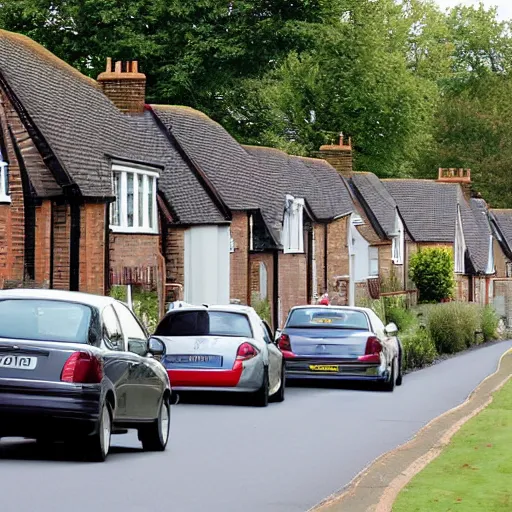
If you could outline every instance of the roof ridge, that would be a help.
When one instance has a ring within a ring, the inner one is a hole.
[[[97,81],[92,78],[87,76],[52,53],[42,45],[25,35],[0,29],[0,38],[5,37],[5,38],[15,42],[21,44],[34,53],[43,59],[59,67],[64,71],[65,71],[86,83],[100,90],[101,88]]]

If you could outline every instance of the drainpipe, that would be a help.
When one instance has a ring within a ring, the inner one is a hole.
[[[317,273],[316,252],[315,229],[313,225],[312,236],[312,248],[311,246],[312,253],[312,289],[311,304],[315,304],[318,298],[318,278]]]
[[[324,293],[328,293],[328,273],[327,275],[328,269],[328,223],[324,224]]]

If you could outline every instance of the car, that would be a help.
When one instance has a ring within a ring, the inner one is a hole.
[[[162,362],[168,373],[174,391],[219,391],[246,393],[253,405],[264,407],[268,405],[269,399],[278,402],[283,401],[285,395],[284,360],[281,352],[274,341],[271,329],[258,315],[252,307],[238,305],[216,306],[189,306],[170,310],[160,322],[153,336],[165,343],[166,350]]]
[[[171,388],[167,373],[155,356],[161,356],[165,348],[159,340],[149,339],[147,333],[130,309],[124,304],[112,298],[68,291],[15,289],[0,291],[0,437],[19,437],[34,438],[41,442],[64,441],[76,446],[91,461],[103,462],[109,453],[111,434],[126,433],[129,428],[137,429],[143,449],[153,451],[164,451],[169,438]]]
[[[394,322],[385,326],[372,309],[360,307],[311,305],[292,308],[277,341],[286,361],[286,379],[344,379],[376,382],[383,390],[393,391],[396,385],[402,385],[402,347],[397,335],[398,330]]]

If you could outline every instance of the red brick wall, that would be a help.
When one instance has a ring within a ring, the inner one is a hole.
[[[158,256],[160,253],[160,242],[158,234],[124,234],[110,232],[110,265],[112,269],[121,269],[125,267],[129,267],[154,266],[158,264]]]
[[[184,285],[184,241],[185,229],[183,228],[170,227],[167,232],[166,247],[164,252],[166,261],[166,281],[170,283],[178,283]]]
[[[53,288],[64,290],[68,290],[70,281],[70,228],[71,224],[70,217],[70,210],[68,205],[53,205],[54,240],[53,249]]]
[[[506,271],[506,267],[508,260],[504,254],[498,242],[494,238],[493,243],[493,248],[495,268],[496,270],[495,277],[499,278],[503,278],[507,277]]]
[[[303,305],[308,303],[307,292],[307,263],[305,254],[287,254],[279,253],[279,268],[278,272],[279,280],[279,296],[281,303],[281,327],[285,320],[289,311],[293,307],[299,305]]]
[[[249,276],[249,255],[248,232],[248,217],[246,212],[234,212],[232,222],[230,227],[231,233],[234,243],[234,251],[230,256],[230,295],[231,299],[237,299],[246,304],[250,303]]]
[[[349,276],[349,259],[347,239],[348,216],[328,224],[327,254],[328,254],[327,264],[328,282],[328,289],[330,293],[335,290],[335,278],[342,276]]]
[[[106,204],[85,204],[81,209],[81,218],[80,227],[81,231],[80,250],[80,291],[103,295],[105,292],[105,232]]]
[[[52,205],[51,200],[44,200],[40,206],[36,208],[35,250],[35,281],[45,286],[50,282],[51,240],[51,227]]]

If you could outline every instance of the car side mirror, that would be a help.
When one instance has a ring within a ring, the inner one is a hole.
[[[385,328],[385,333],[389,336],[395,336],[398,332],[398,328],[395,323],[389,323]]]
[[[148,342],[144,340],[134,339],[129,339],[128,342],[128,348],[129,352],[131,352],[143,357],[147,355],[148,351]]]
[[[283,330],[277,329],[275,332],[274,341],[277,343],[281,335],[282,331]]]
[[[149,348],[149,353],[153,355],[153,356],[160,357],[164,355],[166,350],[165,344],[159,339],[154,337],[151,337],[148,342]]]

